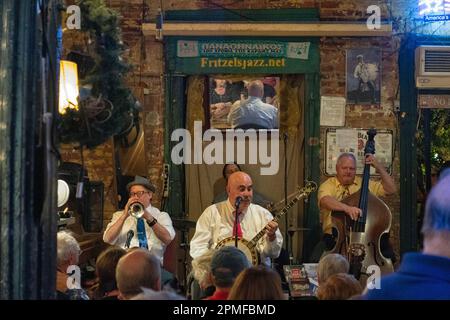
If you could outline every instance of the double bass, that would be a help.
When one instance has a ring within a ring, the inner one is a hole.
[[[333,211],[332,216],[333,221],[338,233],[335,246],[329,253],[339,253],[347,257],[350,264],[350,272],[364,283],[362,276],[367,277],[371,275],[372,268],[369,266],[378,266],[382,275],[390,273],[394,271],[392,261],[382,255],[380,247],[380,240],[382,235],[389,232],[391,225],[392,215],[388,207],[384,202],[369,191],[370,168],[370,164],[365,164],[363,174],[361,189],[341,201],[347,205],[360,208],[361,214],[357,220],[353,220],[343,212]],[[376,134],[376,129],[368,129],[368,139],[364,151],[366,156],[375,153],[375,143],[374,138]]]

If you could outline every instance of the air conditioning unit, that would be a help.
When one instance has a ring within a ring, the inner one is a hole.
[[[416,48],[415,56],[416,60],[416,87],[420,89],[443,89],[450,88],[450,46],[420,46]]]

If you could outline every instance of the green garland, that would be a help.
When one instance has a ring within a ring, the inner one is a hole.
[[[79,111],[70,109],[60,118],[59,129],[61,142],[66,143],[78,142],[80,145],[92,148],[103,143],[112,136],[127,134],[132,127],[133,121],[137,121],[139,116],[138,105],[130,90],[124,84],[124,75],[129,71],[130,66],[122,60],[122,56],[124,48],[121,39],[121,30],[119,26],[119,18],[117,13],[105,5],[103,0],[82,0],[77,3],[80,7],[82,19],[82,31],[87,32],[94,41],[95,47],[95,66],[91,69],[83,83],[92,86],[91,95],[94,98],[100,97],[112,103],[112,109],[106,109],[95,118],[89,118],[87,112],[83,109],[82,104]]]

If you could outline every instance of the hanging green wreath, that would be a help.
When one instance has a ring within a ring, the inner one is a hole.
[[[118,14],[104,4],[103,0],[82,0],[77,3],[81,9],[82,23],[82,31],[87,33],[93,44],[95,53],[93,57],[94,65],[88,72],[86,78],[82,81],[82,85],[91,87],[89,98],[81,98],[79,102],[80,106],[79,110],[67,109],[65,114],[61,115],[59,126],[60,139],[64,143],[78,143],[82,146],[92,148],[103,143],[112,136],[127,135],[138,122],[139,110],[138,103],[129,89],[124,84],[124,76],[130,69],[130,65],[123,61],[122,56],[124,48],[121,38],[121,32]]]

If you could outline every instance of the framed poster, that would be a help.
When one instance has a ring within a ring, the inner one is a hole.
[[[353,153],[357,160],[357,174],[362,174],[364,166],[363,162],[364,156],[364,150],[367,140],[367,129],[349,129],[341,130],[334,128],[327,128],[326,133],[325,166],[324,175],[333,176],[336,174],[336,163],[337,159],[341,153],[348,152]],[[375,141],[375,156],[378,161],[383,164],[389,174],[392,174],[393,152],[393,131],[385,129],[377,129],[377,134],[374,139]],[[371,175],[376,175],[375,169],[371,166]],[[348,143],[351,139],[355,140],[351,143]],[[346,140],[346,144],[342,143]]]
[[[279,101],[280,77],[269,77],[257,78],[243,77],[239,79],[231,80],[215,77],[209,77],[209,102],[210,128],[219,129],[231,129],[235,128],[258,129],[278,129],[279,125],[279,111],[280,105]],[[258,101],[249,99],[249,91],[252,92],[252,82],[259,79],[262,91],[262,98]]]
[[[320,126],[329,126],[333,127],[340,126],[345,126],[345,113],[346,99],[343,97],[321,96],[320,122]]]
[[[348,49],[346,56],[346,86],[347,104],[372,105],[378,105],[380,101],[381,75],[381,51],[376,49],[366,48],[364,49]]]

